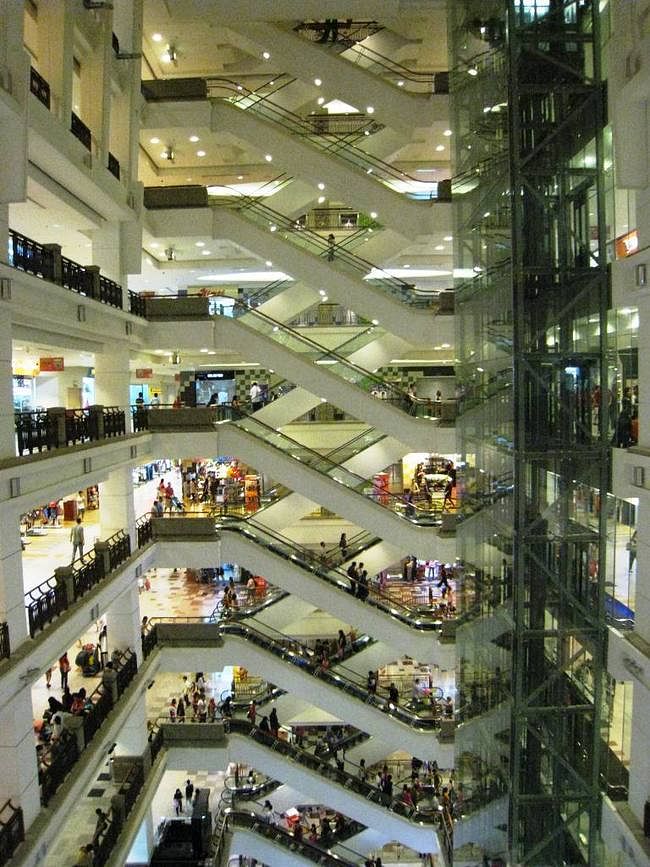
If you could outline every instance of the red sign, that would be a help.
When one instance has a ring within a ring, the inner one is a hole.
[[[39,368],[40,372],[62,372],[64,369],[64,357],[41,357],[39,360]]]
[[[635,229],[615,239],[615,244],[616,258],[618,259],[625,258],[632,255],[638,251],[639,245],[639,240],[638,231]]]
[[[153,369],[149,368],[138,368],[135,372],[135,376],[137,380],[144,379],[151,379],[153,376]]]

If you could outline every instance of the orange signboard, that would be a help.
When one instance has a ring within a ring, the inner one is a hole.
[[[41,357],[39,360],[39,368],[40,372],[62,372],[64,369],[64,357]]]
[[[639,242],[638,231],[635,229],[615,239],[615,249],[616,259],[619,259],[627,257],[637,252],[639,247]]]
[[[135,376],[137,380],[144,379],[149,379],[153,377],[153,369],[149,368],[138,368],[135,372]]]

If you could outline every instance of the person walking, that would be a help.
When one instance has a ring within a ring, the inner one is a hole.
[[[348,544],[346,534],[345,532],[341,534],[338,544],[341,556],[341,561],[345,560],[347,551]]]
[[[180,788],[177,788],[173,796],[173,804],[175,812],[177,816],[181,815],[183,811],[183,796]]]
[[[66,651],[59,659],[59,667],[61,682],[61,689],[64,690],[68,687],[68,677],[71,667]]]
[[[251,406],[252,413],[262,409],[264,405],[262,391],[258,383],[255,381],[250,386],[249,395]]]
[[[79,490],[76,498],[77,516],[83,521],[84,516],[86,507],[83,491]]]
[[[96,824],[92,842],[96,844],[99,839],[109,825],[109,817],[107,813],[100,808],[96,808],[95,812],[96,816]]]
[[[192,798],[194,791],[194,786],[190,779],[186,779],[185,792],[186,806],[189,810],[189,805],[191,804]]]
[[[71,529],[70,536],[70,540],[72,544],[72,552],[71,563],[74,563],[76,554],[78,553],[80,558],[83,557],[84,549],[84,531],[81,518],[77,517],[76,522]]]
[[[333,261],[335,257],[336,239],[334,234],[330,233],[327,238],[327,259],[329,262]]]

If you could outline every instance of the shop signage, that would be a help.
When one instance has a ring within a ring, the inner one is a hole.
[[[639,245],[638,230],[633,230],[615,239],[615,246],[616,258],[619,259],[627,257],[637,252]]]
[[[64,369],[64,357],[41,357],[39,360],[39,368],[40,372],[62,372]]]
[[[153,376],[153,368],[137,368],[135,372],[135,376],[137,380],[144,379],[151,379]]]

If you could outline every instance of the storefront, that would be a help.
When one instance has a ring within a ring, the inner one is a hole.
[[[181,462],[183,497],[186,502],[193,505],[207,504],[243,514],[249,514],[259,509],[263,490],[263,479],[255,471],[232,456],[219,456],[215,458]]]

